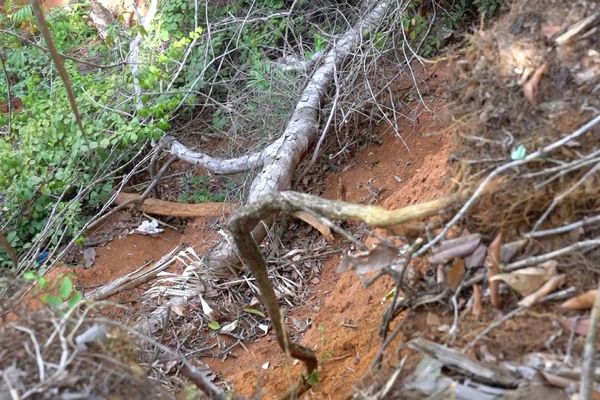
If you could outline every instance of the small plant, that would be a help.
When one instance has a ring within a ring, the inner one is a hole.
[[[61,274],[55,279],[48,281],[44,276],[32,271],[28,271],[23,274],[23,278],[28,281],[36,283],[35,284],[34,294],[39,295],[40,300],[45,304],[53,308],[58,308],[66,304],[70,308],[75,306],[83,297],[82,293],[74,289],[72,274]]]
[[[194,177],[185,178],[182,183],[183,192],[178,195],[177,201],[183,203],[188,203],[197,204],[207,202],[221,202],[225,201],[227,191],[232,188],[233,182],[229,179],[225,177],[224,190],[210,189],[210,185],[209,178],[205,176],[192,176]]]

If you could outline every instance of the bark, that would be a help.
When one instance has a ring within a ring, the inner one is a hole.
[[[247,201],[248,205],[267,194],[289,189],[298,164],[310,145],[315,140],[318,129],[318,122],[323,100],[333,82],[335,71],[341,69],[343,63],[362,42],[363,36],[373,31],[383,21],[389,1],[383,0],[376,3],[365,16],[350,29],[344,33],[324,56],[300,95],[300,97],[281,137],[261,151],[258,156],[251,155],[250,161],[254,160],[256,166],[260,164],[262,168],[252,182]],[[209,267],[216,272],[239,266],[238,252],[229,233],[207,257]],[[147,323],[151,326],[162,320],[170,303],[167,303],[148,316]],[[263,240],[266,234],[264,226],[258,223],[252,232],[254,240],[259,243]],[[169,301],[181,302],[186,299],[175,298]]]
[[[166,135],[161,141],[168,150],[170,154],[178,158],[191,164],[200,166],[215,174],[224,174],[222,175],[242,173],[251,169],[262,167],[263,163],[263,151],[257,152],[242,156],[230,159],[222,159],[213,157],[204,153],[195,151],[190,149],[171,136]]]

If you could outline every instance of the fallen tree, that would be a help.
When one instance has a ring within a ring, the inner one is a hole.
[[[283,134],[275,141],[259,152],[228,160],[211,157],[203,153],[193,151],[171,137],[166,136],[161,143],[173,156],[203,167],[214,173],[238,173],[249,169],[262,168],[252,182],[246,202],[250,204],[267,194],[289,189],[297,166],[304,155],[317,136],[321,111],[324,104],[324,98],[331,88],[336,73],[362,43],[364,37],[373,32],[384,20],[389,1],[383,0],[376,2],[369,2],[366,14],[338,39],[322,57],[300,95],[297,103],[286,124]],[[222,271],[239,265],[238,251],[231,238],[228,234],[206,257],[209,268],[213,271]],[[173,297],[152,312],[141,324],[147,329],[154,330],[160,326],[170,306],[184,303],[196,293],[188,291],[188,296]],[[257,223],[252,232],[254,240],[259,243],[264,239],[266,232],[264,225]],[[194,273],[190,270],[199,267],[195,264],[182,273],[184,278]]]

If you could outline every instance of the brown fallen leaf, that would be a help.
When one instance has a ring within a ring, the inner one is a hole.
[[[447,273],[447,282],[449,289],[455,292],[462,280],[465,275],[465,263],[462,258],[455,258],[450,268]]]
[[[501,248],[501,263],[509,263],[516,254],[523,249],[528,242],[528,240],[524,239],[504,244]]]
[[[469,269],[476,268],[484,266],[487,249],[486,245],[480,244],[474,252],[470,255],[465,258],[465,266]]]
[[[590,327],[590,317],[565,317],[559,319],[560,324],[566,329],[571,332],[573,332],[581,336],[586,336]]]
[[[590,290],[578,296],[572,298],[562,303],[559,307],[570,310],[588,310],[592,308],[597,294],[597,289],[593,289],[595,290]]]
[[[545,296],[556,290],[566,282],[566,276],[567,275],[563,274],[552,276],[542,287],[540,287],[537,291],[522,299],[517,305],[524,307],[529,307]]]
[[[443,264],[457,257],[464,257],[469,255],[475,251],[479,245],[481,238],[479,234],[471,234],[461,238],[453,239],[442,244],[429,259],[430,264]]]
[[[489,278],[490,281],[494,281],[499,280],[503,281],[522,296],[527,296],[535,291],[539,288],[553,276],[557,275],[557,268],[558,262],[554,260],[550,260],[535,267],[524,268],[508,273],[497,274]]]
[[[539,89],[539,85],[542,77],[547,68],[547,64],[545,63],[539,67],[535,70],[531,77],[524,83],[522,88],[525,98],[534,106],[537,102],[537,98]]]
[[[334,237],[329,227],[320,221],[319,219],[308,213],[303,211],[299,211],[293,214],[293,216],[305,222],[310,225],[322,234],[328,243],[334,243]]]
[[[495,281],[489,280],[494,275],[501,273],[501,268],[500,264],[502,240],[503,235],[501,230],[489,246],[485,264],[486,264],[488,271],[488,275],[490,293],[490,301],[493,307],[497,309],[501,309],[501,301],[499,291],[499,281]]]
[[[482,291],[479,285],[477,284],[473,284],[473,302],[472,313],[475,318],[479,319],[483,312],[483,296]]]

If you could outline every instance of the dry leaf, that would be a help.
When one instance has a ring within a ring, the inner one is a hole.
[[[225,333],[230,333],[234,331],[237,327],[238,323],[238,320],[235,320],[225,325],[221,328],[220,332]]]
[[[203,312],[208,318],[209,319],[213,319],[213,317],[214,311],[204,299],[200,294],[200,299]]]
[[[562,286],[566,281],[566,274],[561,274],[552,277],[541,287],[537,291],[522,299],[517,305],[524,307],[529,307],[536,303],[540,299]]]
[[[334,240],[334,238],[329,227],[322,223],[319,219],[308,213],[303,211],[299,211],[293,214],[293,216],[305,222],[310,225],[317,230],[323,235],[327,242],[332,243]]]
[[[460,258],[456,258],[453,262],[451,267],[447,273],[447,282],[449,289],[455,292],[462,280],[465,275],[465,262]]]
[[[539,86],[542,77],[544,73],[547,68],[547,64],[545,62],[542,66],[538,67],[529,79],[523,85],[523,92],[526,99],[534,106],[537,102],[537,98]]]
[[[183,304],[175,304],[170,307],[171,311],[178,315],[178,316],[182,316],[182,317],[186,315],[185,313],[185,309]]]
[[[502,240],[502,231],[500,231],[490,245],[488,249],[488,252],[486,260],[486,265],[488,269],[488,279],[495,275],[499,274],[501,271],[500,263]],[[490,297],[490,301],[493,307],[497,309],[501,309],[501,303],[499,291],[499,281],[489,281]]]
[[[510,262],[513,258],[519,251],[523,249],[528,242],[528,240],[524,239],[504,244],[501,248],[501,254],[500,258],[502,263],[506,263]]]
[[[552,277],[557,274],[557,267],[558,263],[554,260],[550,260],[535,267],[524,268],[508,273],[498,274],[489,278],[490,281],[502,280],[522,296],[527,296],[534,292]]]
[[[597,289],[593,289],[595,290],[590,290],[578,296],[572,298],[562,303],[560,307],[565,309],[574,310],[588,310],[592,308],[597,294]]]
[[[481,243],[477,248],[472,254],[465,258],[465,266],[469,269],[476,268],[480,267],[484,265],[487,251],[487,247]]]
[[[477,284],[473,284],[473,302],[472,313],[474,317],[478,319],[482,315],[483,311],[483,295],[480,286]]]
[[[435,250],[435,252],[440,252],[466,243],[475,240],[479,241],[481,239],[481,235],[477,233],[471,234],[467,233],[456,238],[443,240]]]
[[[470,255],[476,250],[480,243],[481,237],[479,234],[472,234],[462,237],[446,241],[436,250],[429,260],[430,264],[443,264],[457,257],[464,257]]]
[[[403,224],[386,227],[387,230],[395,235],[404,237],[409,239],[409,241],[413,241],[417,238],[422,236],[424,231],[426,227],[424,223],[420,222],[408,222]]]
[[[343,272],[350,269],[359,274],[363,274],[380,270],[385,267],[389,266],[396,260],[398,251],[395,247],[387,245],[382,242],[372,249],[365,252],[358,252],[354,254],[349,254],[344,256],[338,268],[338,272]]]
[[[559,321],[564,328],[577,334],[582,336],[586,336],[590,327],[590,317],[584,317],[582,318],[578,317],[567,317],[563,318],[560,318]]]

